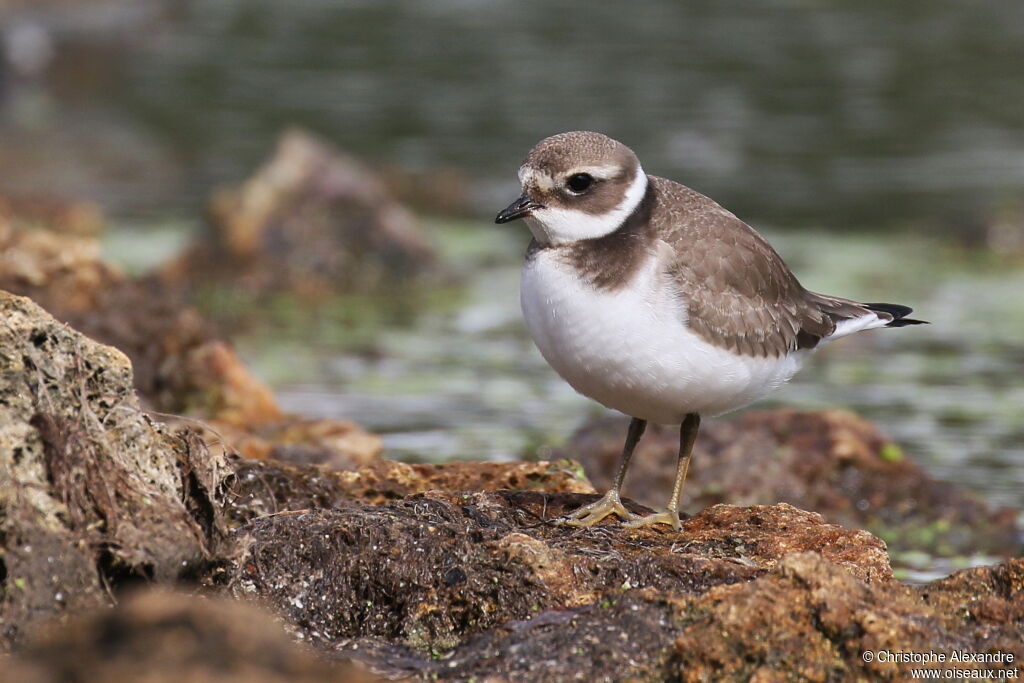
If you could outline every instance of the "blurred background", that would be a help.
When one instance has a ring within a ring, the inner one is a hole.
[[[831,346],[764,406],[847,407],[876,422],[933,475],[978,490],[991,502],[1024,506],[1024,217],[1024,7],[1018,0],[871,2],[651,1],[622,12],[603,5],[533,0],[398,2],[239,0],[0,0],[0,197],[30,213],[57,207],[100,224],[103,255],[129,273],[160,272],[204,283],[191,288],[190,299],[233,340],[247,364],[274,388],[282,409],[311,416],[352,418],[382,435],[388,455],[413,460],[543,457],[600,408],[574,394],[543,362],[525,334],[518,308],[518,266],[529,237],[521,225],[493,226],[493,215],[518,194],[515,169],[536,140],[562,130],[594,128],[636,149],[648,172],[672,178],[710,195],[768,236],[809,288],[859,299],[911,304],[930,327],[866,334]],[[370,226],[385,236],[343,259],[316,240],[317,217],[352,195],[361,209],[342,212],[351,225]],[[226,258],[257,248],[290,259],[270,277],[237,270]],[[265,216],[287,214],[280,202],[309,219],[293,234],[266,228]],[[253,224],[273,239],[249,240]]]

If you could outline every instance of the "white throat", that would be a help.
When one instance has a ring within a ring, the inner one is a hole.
[[[643,169],[638,166],[635,177],[627,190],[623,199],[617,207],[602,214],[596,215],[572,209],[550,208],[536,209],[525,220],[534,237],[543,244],[560,245],[578,241],[598,238],[613,233],[636,208],[642,200],[647,190],[648,179]]]

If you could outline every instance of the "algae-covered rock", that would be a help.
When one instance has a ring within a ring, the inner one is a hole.
[[[812,550],[865,581],[886,581],[892,576],[882,542],[869,534],[823,523],[820,516],[784,505],[743,508],[716,506],[685,522],[680,532],[657,529],[630,530],[616,524],[580,530],[549,523],[575,505],[597,498],[594,494],[499,491],[461,494],[436,491],[380,506],[338,505],[325,509],[287,511],[255,518],[233,534],[239,554],[226,571],[228,587],[235,595],[256,597],[272,606],[303,638],[324,643],[360,637],[386,638],[425,652],[449,649],[470,635],[543,611],[585,605],[624,587],[654,588],[682,595],[701,593],[716,585],[748,581],[770,570],[787,554]]]
[[[629,589],[607,594],[599,601],[573,608],[544,611],[468,639],[440,660],[383,652],[380,648],[362,647],[355,655],[397,675],[412,674],[423,680],[598,681],[909,681],[912,668],[934,668],[942,680],[945,668],[961,670],[944,678],[979,679],[991,671],[999,679],[1019,666],[1024,649],[1020,619],[980,620],[968,610],[969,598],[962,593],[935,607],[931,587],[913,588],[891,581],[866,583],[813,552],[786,555],[774,568],[749,581],[718,585],[694,596],[652,589]],[[947,663],[924,665],[891,661],[887,653],[944,653]],[[954,652],[1010,656],[1011,663],[948,661]],[[1020,572],[1020,559],[996,570]],[[962,572],[968,577],[988,574],[986,568]]]
[[[131,364],[122,352],[94,341],[60,323],[28,299],[0,292],[0,563],[3,587],[0,603],[0,648],[20,638],[26,624],[109,601],[111,588],[133,577],[169,580],[195,569],[211,555],[211,545],[221,533],[220,502],[217,489],[227,462],[209,454],[201,442],[185,433],[174,434],[151,422],[141,410],[133,388]]]
[[[383,459],[345,470],[316,465],[312,466],[268,460],[260,461],[241,458],[233,461],[234,473],[230,487],[230,501],[224,513],[238,524],[256,517],[280,512],[317,508],[337,508],[355,504],[383,504],[397,501],[409,496],[435,490],[454,492],[467,491],[492,491],[504,489],[523,489],[556,493],[592,493],[593,489],[580,472],[578,466],[570,461],[538,462],[455,462],[440,464],[411,464]]]
[[[895,551],[917,550],[944,556],[979,553],[1015,556],[1024,548],[1015,510],[994,509],[954,484],[936,481],[910,460],[872,424],[846,411],[803,412],[780,410],[749,412],[735,419],[708,422],[695,444],[682,509],[694,511],[720,502],[744,505],[784,502],[821,513],[827,520],[846,526],[862,527],[884,538]],[[652,424],[637,449],[624,489],[625,496],[659,505],[668,497],[675,471],[678,435],[675,429]],[[584,425],[558,455],[579,460],[598,489],[609,486],[627,427],[622,419],[607,418]]]
[[[893,580],[883,543],[870,534],[828,524],[818,515],[787,506],[713,506],[684,521],[681,531],[657,528],[631,530],[613,522],[581,530],[551,524],[551,520],[596,495],[534,491],[447,492],[436,490],[371,507],[347,497],[290,499],[303,508],[252,518],[234,532],[237,554],[222,568],[219,583],[235,596],[257,599],[278,613],[296,636],[338,656],[355,658],[390,676],[411,675],[424,680],[560,681],[565,680],[902,680],[910,674],[907,665],[864,659],[866,650],[1000,652],[1024,658],[1024,605],[1019,598],[1024,561],[963,572],[928,586],[908,586]],[[982,670],[999,666],[967,662],[955,666]],[[304,468],[278,469],[281,478]]]
[[[328,663],[317,659],[314,653],[290,640],[271,616],[249,605],[227,600],[156,590],[132,594],[113,609],[90,611],[66,625],[50,629],[26,645],[13,660],[5,662],[6,680],[21,683],[63,683],[69,681],[92,681],[108,683],[178,683],[184,681],[191,683],[369,683],[380,679],[350,665]]]

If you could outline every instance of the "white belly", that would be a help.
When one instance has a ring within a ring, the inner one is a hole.
[[[800,351],[779,360],[738,356],[704,342],[686,327],[686,307],[660,272],[658,260],[652,257],[629,285],[612,292],[596,290],[575,276],[567,266],[559,262],[553,251],[541,250],[525,264],[521,284],[521,304],[527,326],[543,357],[577,392],[631,416],[660,423],[680,423],[688,412],[711,416],[738,409],[779,387],[797,371],[808,352]]]

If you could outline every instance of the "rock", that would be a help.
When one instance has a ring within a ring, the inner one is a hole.
[[[973,207],[927,226],[927,230],[945,240],[966,249],[987,250],[999,260],[1011,264],[1019,263],[1024,253],[1024,194],[1009,195],[986,207]]]
[[[10,212],[0,215],[0,289],[30,297],[53,315],[95,339],[116,347],[132,358],[136,386],[149,405],[158,411],[216,417],[237,423],[261,423],[282,418],[270,390],[241,364],[231,347],[216,335],[211,325],[182,300],[181,296],[153,277],[130,278],[101,259],[99,242],[95,235],[80,235],[81,227],[69,227],[74,221],[38,211],[27,216]],[[20,206],[8,203],[7,208]]]
[[[363,645],[354,655],[395,676],[412,675],[421,680],[462,681],[476,680],[557,682],[568,681],[676,681],[674,641],[681,631],[685,617],[682,607],[690,602],[686,597],[649,589],[628,589],[611,593],[600,601],[568,609],[538,611],[526,619],[517,620],[471,638],[438,660],[409,656],[400,658],[391,653],[383,655]],[[715,676],[708,680],[727,681],[726,677]]]
[[[316,658],[313,653],[291,641],[272,617],[252,606],[223,599],[207,599],[157,590],[136,593],[110,610],[91,612],[34,640],[4,665],[6,680],[24,683],[58,683],[66,681],[103,681],[107,683],[177,683],[184,680],[190,683],[369,683],[380,679],[350,665],[330,665]]]
[[[1014,510],[994,509],[952,484],[934,481],[871,424],[849,412],[758,411],[746,413],[736,419],[706,422],[695,446],[682,507],[690,511],[721,502],[745,505],[784,502],[821,513],[828,521],[851,527],[863,527],[881,536],[896,551],[919,550],[938,555],[989,553],[1012,555],[1022,552],[1021,537]],[[679,440],[675,428],[651,425],[636,451],[623,491],[633,498],[661,506],[669,496]],[[580,460],[598,490],[610,484],[626,430],[625,419],[607,418],[584,425],[556,455]]]
[[[193,435],[171,432],[147,419],[135,397],[130,362],[120,351],[97,343],[61,324],[28,299],[0,292],[0,508],[0,563],[4,597],[0,604],[0,649],[19,639],[25,628],[38,621],[111,601],[110,590],[138,578],[167,581],[194,571],[211,557],[212,547],[224,534],[218,488],[227,462],[210,454]]]
[[[614,523],[580,531],[545,523],[595,495],[512,491],[451,493],[435,490],[375,507],[334,498],[322,508],[285,511],[252,519],[234,532],[240,552],[224,570],[222,582],[233,595],[263,600],[287,622],[295,635],[338,656],[351,656],[388,675],[443,680],[808,680],[905,679],[909,665],[865,660],[862,652],[994,651],[1024,657],[1022,634],[1024,560],[965,572],[921,588],[893,581],[882,542],[869,534],[826,524],[820,516],[785,505],[738,507],[718,504],[685,521],[680,533],[664,529],[628,530]],[[961,668],[998,666],[961,663]]]
[[[106,222],[101,209],[96,203],[84,201],[66,201],[51,197],[19,197],[1,196],[0,201],[0,224],[7,223],[18,229],[39,229],[64,235],[73,235],[83,237],[97,237],[104,231]]]
[[[787,557],[773,573],[747,585],[716,588],[690,606],[687,631],[675,643],[678,670],[682,680],[733,680],[795,678],[806,680],[906,680],[912,665],[865,659],[862,653],[883,651],[909,653],[968,651],[974,653],[997,651],[1014,655],[1018,661],[1024,654],[1020,622],[980,623],[964,610],[962,601],[952,600],[947,609],[936,609],[929,604],[929,588],[913,588],[894,583],[866,585],[810,552]],[[951,668],[984,670],[1003,667],[964,665]],[[731,605],[743,605],[743,613]]]
[[[224,513],[238,524],[260,516],[310,508],[338,508],[355,504],[381,505],[432,490],[456,491],[493,491],[505,489],[523,489],[556,493],[592,493],[593,489],[580,472],[577,464],[568,461],[495,463],[491,462],[454,462],[443,464],[410,464],[387,460],[374,461],[353,469],[339,470],[331,467],[298,465],[268,460],[260,461],[237,459],[234,463],[234,476],[230,486],[230,502]]]
[[[682,595],[700,594],[717,585],[749,581],[767,572],[789,554],[811,550],[841,567],[853,580],[886,581],[892,576],[882,542],[870,534],[825,524],[819,516],[784,505],[741,508],[717,505],[686,521],[680,533],[657,529],[629,530],[617,524],[582,530],[546,523],[575,506],[595,499],[597,495],[517,491],[454,493],[433,491],[377,507],[324,500],[328,508],[287,511],[252,519],[233,533],[239,553],[226,571],[228,591],[237,596],[258,598],[280,614],[305,639],[327,646],[357,638],[384,638],[425,653],[451,649],[472,635],[548,610],[577,607],[601,600],[603,595],[629,587],[650,588]]]
[[[954,662],[948,668],[961,669],[962,677],[983,678],[986,671],[1018,669],[1024,648],[1019,620],[981,621],[965,610],[964,596],[957,596],[939,609],[930,604],[932,591],[891,582],[865,583],[813,552],[786,555],[772,570],[749,581],[717,585],[696,596],[649,589],[630,589],[607,595],[602,601],[571,609],[544,611],[467,640],[441,660],[381,658],[382,666],[395,661],[394,674],[414,673],[425,679],[463,681],[484,679],[546,681],[580,680],[783,681],[908,680],[912,669],[922,666],[882,661],[877,652],[910,653],[998,653],[1015,657],[1013,664]],[[1015,560],[996,571],[1020,572],[1023,560]],[[987,568],[965,571],[965,575],[988,574]],[[376,659],[376,652],[369,650],[366,659]],[[867,662],[865,652],[877,657]]]
[[[987,246],[996,254],[1007,257],[1019,259],[1024,253],[1024,197],[1017,197],[1007,202],[994,211],[984,230]]]
[[[23,203],[0,202],[0,289],[29,296],[56,317],[101,342],[115,346],[129,356],[134,367],[134,381],[146,407],[166,414],[183,415],[203,420],[177,420],[174,424],[194,428],[220,453],[240,452],[252,457],[302,457],[349,467],[376,457],[381,449],[379,437],[346,420],[307,420],[282,413],[270,389],[250,372],[232,348],[182,295],[156,277],[128,277],[102,260],[96,235],[81,235],[89,221],[70,208],[61,212],[51,207],[25,209]]]
[[[240,187],[220,189],[210,201],[208,228],[200,242],[164,270],[165,279],[190,287],[197,282],[230,282],[233,288],[250,293],[291,292],[313,299],[332,292],[375,289],[413,281],[435,267],[434,254],[410,212],[395,201],[371,171],[356,160],[301,130],[293,129],[283,133],[273,157]]]
[[[210,324],[193,308],[183,303],[154,279],[143,278],[123,281],[98,293],[94,308],[80,311],[69,311],[46,295],[39,297],[40,303],[52,309],[56,315],[76,328],[127,353],[136,368],[136,386],[149,405],[161,412],[217,419],[238,425],[257,425],[282,419],[282,414],[270,389],[247,369],[230,345],[218,337]]]
[[[37,300],[43,299],[58,302],[61,309],[69,313],[96,309],[101,294],[124,279],[123,273],[100,260],[100,246],[95,234],[80,234],[85,226],[69,227],[75,223],[58,217],[42,224],[43,217],[36,213],[24,216],[15,212],[17,205],[5,200],[0,205],[0,288],[32,297]]]
[[[206,448],[194,433],[152,423],[140,409],[127,356],[61,325],[28,299],[0,293],[0,646],[14,649],[2,672],[24,681],[153,679],[355,681],[363,672],[328,666],[286,643],[265,615],[246,606],[161,593],[121,601],[133,584],[191,584],[194,590],[266,605],[291,635],[315,647],[328,660],[353,659],[384,675],[432,680],[906,680],[911,667],[863,653],[954,652],[1024,657],[1024,559],[962,572],[924,586],[907,586],[893,579],[884,542],[866,531],[845,528],[787,504],[711,505],[685,520],[679,532],[663,527],[631,530],[612,520],[584,530],[552,524],[553,519],[598,496],[570,461],[415,465],[375,460],[351,469],[229,457]],[[772,471],[773,460],[752,461],[810,500],[856,489],[861,478],[894,497],[884,473],[897,479],[912,470],[890,470],[882,437],[845,415],[782,414],[743,417],[765,445],[787,445],[778,458],[799,473],[789,480]],[[344,433],[309,420],[296,439],[303,443],[347,438]],[[1015,664],[964,662],[957,669],[1010,670]],[[121,605],[64,626],[56,623],[117,602]],[[909,493],[931,505],[936,503],[911,486]]]
[[[380,437],[366,431],[354,422],[341,419],[307,419],[291,415],[281,415],[278,419],[257,422],[217,419],[195,424],[194,428],[212,448],[216,448],[227,454],[237,454],[247,459],[265,459],[302,464],[324,464],[335,469],[351,469],[370,463],[380,455],[383,446]]]

